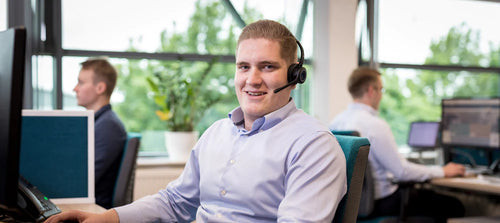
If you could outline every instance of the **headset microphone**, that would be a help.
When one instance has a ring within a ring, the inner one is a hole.
[[[284,86],[281,87],[274,90],[274,93],[278,93],[280,91],[288,87],[293,84],[296,84],[294,82],[290,82]]]
[[[305,82],[306,77],[307,73],[306,69],[303,67],[304,59],[304,52],[303,48],[298,40],[296,40],[297,43],[300,49],[301,55],[300,59],[298,64],[293,64],[289,66],[287,74],[287,79],[288,83],[284,86],[281,87],[274,90],[274,93],[277,93],[282,90],[292,85],[297,83],[301,84]]]

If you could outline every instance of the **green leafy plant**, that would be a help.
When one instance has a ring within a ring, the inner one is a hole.
[[[214,58],[205,66],[198,64],[187,66],[181,62],[174,63],[170,66],[156,72],[151,76],[147,77],[147,81],[151,90],[152,98],[157,106],[156,113],[159,119],[166,122],[166,129],[170,131],[193,131],[195,126],[203,116],[204,112],[216,103],[222,100],[224,95],[221,91],[219,86],[206,83],[214,79],[211,75],[211,71],[218,58]]]

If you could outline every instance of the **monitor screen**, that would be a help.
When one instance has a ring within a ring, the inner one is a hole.
[[[500,98],[478,99],[442,99],[442,121],[441,142],[443,146],[460,146],[470,148],[486,148],[497,149],[500,147],[499,136],[500,102]]]
[[[17,190],[19,177],[18,168],[20,146],[21,116],[24,80],[26,35],[26,30],[23,28],[13,28],[0,32],[0,209],[12,209],[16,208],[17,200]]]
[[[439,132],[439,128],[440,122],[411,122],[410,129],[408,139],[408,145],[414,148],[435,148],[437,145]]]
[[[54,110],[50,111],[28,110],[23,110],[22,115],[21,147],[20,158],[19,171],[21,175],[33,184],[56,204],[67,203],[95,203],[94,182],[94,111],[74,111]]]

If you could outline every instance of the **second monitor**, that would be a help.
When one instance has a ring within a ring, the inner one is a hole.
[[[411,122],[410,129],[408,139],[408,145],[413,148],[420,149],[433,149],[437,147],[440,123],[438,122],[423,122],[420,121],[416,122]]]
[[[500,98],[488,98],[480,99],[472,98],[468,99],[464,98],[458,98],[454,99],[442,99],[442,132],[441,141],[443,146],[458,147],[475,148],[494,149],[498,150],[500,148],[499,133],[500,107]]]

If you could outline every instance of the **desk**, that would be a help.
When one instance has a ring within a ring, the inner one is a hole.
[[[466,217],[462,218],[456,218],[448,219],[448,223],[473,223],[477,222],[481,223],[500,222],[500,217],[498,216],[500,208],[498,201],[500,194],[500,184],[475,177],[466,177],[464,178],[435,178],[430,181],[430,185],[446,189],[452,189],[466,192],[456,194],[459,199],[463,202],[466,209]]]
[[[491,217],[474,217],[456,218],[448,219],[447,223],[496,223],[500,222],[500,216],[495,216]]]
[[[80,203],[76,204],[57,204],[61,211],[76,210],[84,211],[88,212],[97,213],[102,213],[106,211],[106,209],[96,204],[90,203]]]
[[[465,190],[482,193],[487,194],[500,196],[500,184],[496,184],[492,182],[485,180],[478,179],[477,177],[468,177],[464,178],[440,178],[432,179],[430,182],[431,185],[436,186]]]

